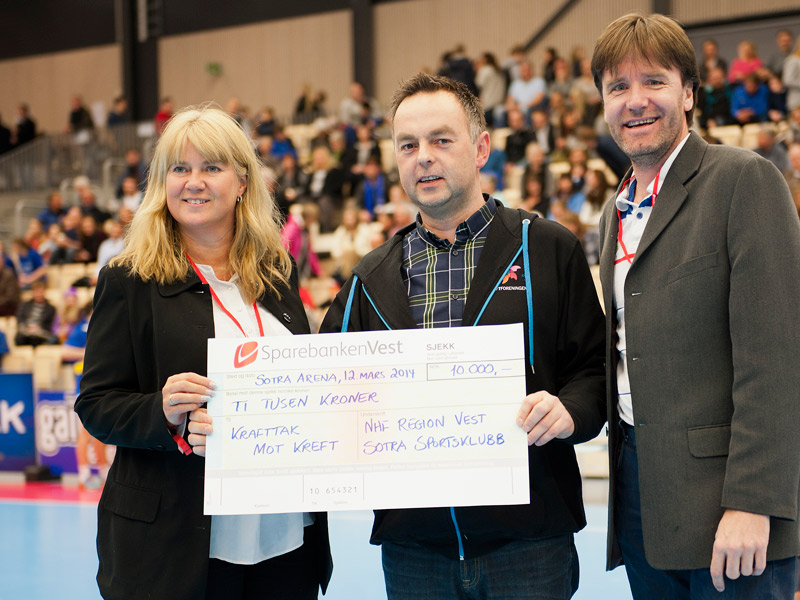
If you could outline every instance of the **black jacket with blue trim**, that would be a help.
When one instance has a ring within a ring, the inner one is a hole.
[[[498,288],[481,317],[479,325],[525,323],[527,340],[527,306],[525,286],[531,279],[524,271],[522,255],[515,260],[517,278],[497,286],[521,244],[523,218],[530,219],[529,237],[534,314],[534,374],[527,368],[526,383],[527,394],[543,390],[559,397],[575,422],[575,433],[567,440],[554,440],[541,447],[529,447],[530,505],[465,507],[455,509],[466,557],[481,555],[515,539],[534,539],[575,532],[586,526],[580,476],[573,445],[596,437],[605,422],[604,318],[582,248],[576,238],[560,225],[521,211],[506,208],[499,204],[474,274],[464,312],[463,325],[472,325],[493,289]],[[415,225],[410,225],[365,257],[352,271],[358,277],[348,324],[348,331],[386,330],[384,320],[393,329],[416,329],[408,304],[408,294],[401,277],[402,239]],[[370,542],[420,542],[455,558],[458,554],[456,531],[448,508],[377,510]],[[336,297],[323,322],[320,332],[340,332],[353,280],[352,276]],[[364,292],[365,288],[377,308],[379,315]],[[526,343],[526,362],[531,363]]]

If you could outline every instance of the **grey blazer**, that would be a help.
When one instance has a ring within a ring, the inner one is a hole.
[[[798,490],[800,486],[800,371],[794,364],[800,354],[800,320],[794,311],[800,294],[800,224],[784,179],[772,164],[749,151],[731,147],[710,146],[693,132],[666,176],[625,283],[627,353],[636,431],[645,554],[650,565],[662,569],[709,568],[716,528],[726,507],[771,516],[768,561],[798,555]],[[612,569],[622,563],[614,528],[615,467],[620,447],[616,393],[616,329],[613,290],[614,258],[619,225],[613,200],[605,208],[601,223],[601,276],[607,319],[607,384],[611,485],[607,568]]]

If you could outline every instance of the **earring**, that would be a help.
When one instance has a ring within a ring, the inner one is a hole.
[[[241,195],[237,197],[236,202],[239,203],[242,201],[242,195]]]

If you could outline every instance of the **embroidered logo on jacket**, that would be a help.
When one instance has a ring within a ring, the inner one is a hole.
[[[234,357],[234,368],[240,368],[248,365],[252,363],[256,360],[258,352],[258,343],[254,341],[250,341],[240,345],[236,349]]]
[[[525,291],[525,285],[505,285],[511,281],[516,281],[523,284],[522,278],[525,276],[521,271],[522,267],[518,265],[512,265],[502,280],[497,290],[506,291]]]

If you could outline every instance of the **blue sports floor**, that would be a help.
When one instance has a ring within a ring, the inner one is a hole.
[[[92,500],[6,499],[0,492],[0,600],[100,600],[94,579],[97,565],[94,543],[96,531],[96,505]],[[331,541],[334,554],[334,572],[326,600],[385,600],[381,569],[379,548],[368,545],[372,516],[371,512],[330,512]],[[580,588],[574,598],[578,600],[626,600],[631,598],[624,572],[621,568],[609,573],[604,572],[606,508],[603,504],[587,504],[588,526],[576,536],[581,570]]]

